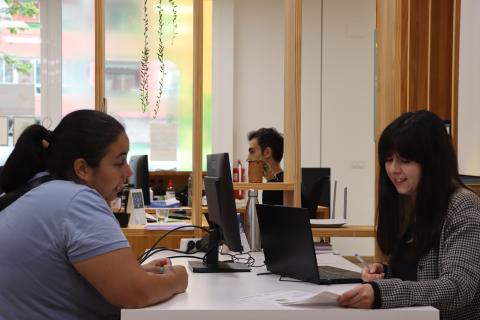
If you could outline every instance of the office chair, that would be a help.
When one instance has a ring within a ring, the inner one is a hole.
[[[310,189],[303,184],[302,183],[301,198],[302,207],[307,208],[309,213],[310,218],[312,219],[316,217],[316,211],[322,197],[329,190],[330,180],[330,176],[325,176],[314,182]]]

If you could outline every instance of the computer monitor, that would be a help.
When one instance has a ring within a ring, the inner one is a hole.
[[[0,166],[0,177],[2,175],[3,167],[4,166]],[[3,190],[1,186],[0,187],[0,195],[3,194]]]
[[[243,252],[240,236],[238,218],[237,216],[228,153],[207,155],[207,176],[204,178],[205,190],[207,198],[209,224],[212,226],[208,237],[208,249],[203,262],[195,261],[189,261],[189,265],[192,271],[201,273],[224,272],[244,272],[251,271],[249,267],[243,263],[225,262],[219,262],[218,255],[218,249],[220,244],[226,244],[230,250],[237,252]]]
[[[146,205],[150,205],[149,182],[148,155],[134,155],[136,156],[131,156],[129,164],[132,171],[132,175],[129,179],[129,184],[133,185],[134,188],[141,189],[143,193],[144,203]]]
[[[310,218],[315,218],[316,209],[318,205],[330,207],[330,175],[331,171],[330,168],[314,167],[312,168],[302,168],[302,176],[301,195],[302,207],[307,208],[309,211]]]

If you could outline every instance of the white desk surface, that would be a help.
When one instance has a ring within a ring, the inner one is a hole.
[[[290,320],[294,319],[311,320],[327,319],[331,320],[350,319],[361,320],[384,319],[434,320],[439,319],[439,311],[432,307],[423,307],[377,310],[365,310],[349,309],[332,306],[286,306],[270,304],[262,304],[243,300],[241,298],[280,291],[296,290],[300,291],[317,292],[325,290],[341,293],[355,286],[355,284],[347,284],[324,286],[308,283],[279,281],[279,275],[263,275],[257,276],[257,273],[266,272],[265,267],[253,268],[251,272],[245,273],[220,273],[204,274],[192,273],[188,268],[189,278],[189,284],[186,292],[175,296],[167,301],[150,307],[139,309],[121,309],[121,319],[130,320],[137,319],[148,320],[152,319],[199,320],[248,320]],[[317,256],[318,265],[330,265],[352,270],[358,271],[359,267],[337,255],[329,254],[321,254]],[[256,258],[256,265],[263,265],[263,254],[252,255]],[[173,259],[173,264],[186,264],[189,259]],[[165,254],[156,257],[169,255]]]

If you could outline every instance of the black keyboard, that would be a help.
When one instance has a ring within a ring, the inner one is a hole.
[[[352,271],[338,268],[329,266],[318,266],[318,268],[320,279],[357,279],[361,278],[361,273]]]

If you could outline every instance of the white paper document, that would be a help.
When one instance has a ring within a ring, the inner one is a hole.
[[[287,306],[290,305],[309,305],[336,306],[336,300],[339,294],[330,291],[324,290],[315,293],[295,290],[288,291],[278,291],[251,296],[245,297],[241,299],[243,300],[263,304],[273,304],[278,305],[278,304]]]
[[[293,294],[289,297],[281,298],[277,299],[277,302],[284,305],[313,305],[317,304],[326,305],[336,305],[336,300],[339,295],[335,293],[328,291],[321,291],[317,293],[305,292],[300,292],[299,290],[297,294]]]
[[[150,157],[152,161],[177,161],[177,135],[178,129],[176,124],[172,123],[162,123],[152,122],[150,125],[150,151],[151,149]]]
[[[193,230],[193,227],[191,223],[181,223],[183,222],[167,223],[162,222],[158,223],[147,223],[144,228],[146,230],[172,230],[179,227],[184,227],[179,230]]]

